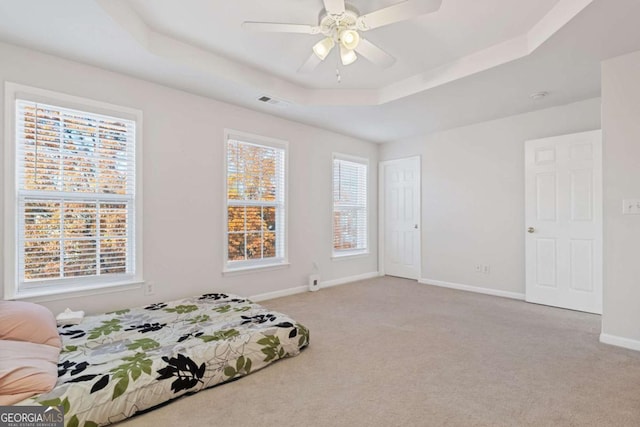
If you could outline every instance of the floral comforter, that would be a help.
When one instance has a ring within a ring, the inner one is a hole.
[[[86,317],[80,325],[73,325],[58,328],[64,343],[59,363],[59,377],[55,388],[50,392],[23,401],[18,405],[34,405],[63,406],[65,411],[65,425],[69,427],[88,427],[111,424],[184,394],[191,393],[246,375],[279,359],[297,355],[309,342],[309,332],[305,327],[283,314],[271,311],[244,298],[220,293],[212,293],[196,297]]]

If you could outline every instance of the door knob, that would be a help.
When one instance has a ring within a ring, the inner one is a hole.
[[[534,233],[535,229],[534,227],[528,227],[527,232],[530,233]]]

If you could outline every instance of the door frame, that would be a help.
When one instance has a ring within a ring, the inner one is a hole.
[[[410,160],[416,160],[418,167],[418,217],[417,221],[419,234],[418,257],[418,282],[422,277],[422,256],[421,258],[422,249],[422,176],[421,172],[422,168],[421,156],[417,155],[408,157],[379,161],[378,168],[378,270],[380,277],[385,275],[385,218],[385,187],[384,183],[385,175],[385,166],[396,162]]]

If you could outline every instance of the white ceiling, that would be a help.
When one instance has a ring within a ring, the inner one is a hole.
[[[311,74],[301,75],[296,72],[318,35],[248,33],[238,26],[245,20],[316,24],[322,0],[248,0],[238,1],[204,0],[55,0],[0,1],[0,41],[21,45],[247,107],[377,142],[388,141],[599,96],[600,60],[640,49],[640,0],[444,0],[438,12],[367,32],[365,36],[399,59],[391,69],[380,70],[363,59],[341,69],[342,83],[335,83],[335,62],[324,64]],[[352,0],[361,13],[393,4],[396,0]],[[258,103],[257,98],[265,94],[291,102],[279,106]],[[540,101],[531,101],[527,95],[538,90],[550,91],[550,96]]]
[[[323,6],[321,0],[255,0],[233,1],[191,0],[186,2],[171,0],[132,0],[128,3],[146,25],[153,30],[208,50],[309,88],[334,88],[339,89],[378,88],[438,66],[517,36],[531,29],[559,0],[516,1],[512,0],[444,0],[439,11],[396,24],[363,33],[365,37],[396,57],[398,62],[389,69],[381,69],[363,59],[348,67],[348,73],[338,85],[335,76],[338,55],[336,51],[312,73],[306,74],[296,72],[310,54],[312,45],[322,39],[322,35],[259,33],[243,30],[240,25],[245,21],[297,23],[316,25]],[[399,2],[399,0],[348,0],[362,15]]]

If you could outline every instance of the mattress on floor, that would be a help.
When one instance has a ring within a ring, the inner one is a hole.
[[[241,297],[219,293],[212,293],[196,297],[117,311],[101,315],[86,317],[81,324],[58,328],[64,343],[59,363],[59,377],[55,388],[50,392],[22,401],[17,405],[33,405],[64,406],[66,426],[88,427],[111,424],[172,399],[246,375],[279,359],[297,355],[309,342],[309,333],[306,328],[286,315],[272,311]]]

